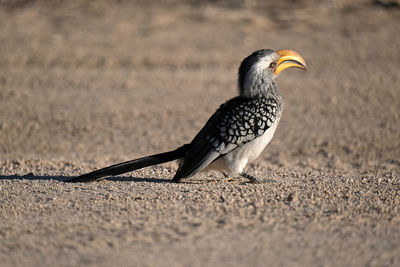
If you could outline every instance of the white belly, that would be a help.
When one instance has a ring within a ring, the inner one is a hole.
[[[211,164],[208,169],[220,170],[223,171],[223,170],[227,171],[230,176],[235,177],[239,175],[244,169],[248,162],[254,161],[262,152],[271,140],[278,124],[280,120],[277,120],[263,135],[238,148],[219,159]]]

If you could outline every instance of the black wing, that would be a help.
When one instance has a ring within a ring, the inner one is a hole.
[[[240,146],[262,135],[273,123],[277,117],[277,104],[275,100],[271,98],[258,98],[250,99],[241,97],[237,97],[228,101],[217,110],[207,122],[200,132],[195,137],[191,143],[184,159],[183,163],[178,170],[174,178],[176,180],[193,175],[205,168],[209,164],[219,157],[228,153]]]

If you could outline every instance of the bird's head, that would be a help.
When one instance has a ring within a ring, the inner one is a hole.
[[[273,86],[273,80],[282,70],[294,67],[307,70],[306,64],[304,60],[297,52],[290,50],[278,50],[276,51],[268,49],[262,49],[254,52],[243,60],[239,68],[238,79],[238,87],[241,96],[248,97],[256,97],[254,96],[265,94],[270,87]]]

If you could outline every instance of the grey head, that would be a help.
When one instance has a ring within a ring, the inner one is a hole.
[[[243,60],[239,68],[238,75],[238,87],[240,96],[251,98],[261,96],[267,94],[271,87],[278,86],[272,81],[275,77],[274,72],[278,61],[280,57],[278,53],[270,49],[263,49],[254,52]]]

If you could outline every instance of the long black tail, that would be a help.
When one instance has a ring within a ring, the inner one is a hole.
[[[71,179],[65,182],[88,182],[98,180],[108,176],[119,175],[128,172],[146,167],[163,163],[175,160],[184,157],[189,145],[185,145],[180,147],[175,150],[145,157],[121,163],[117,164],[94,171]]]

